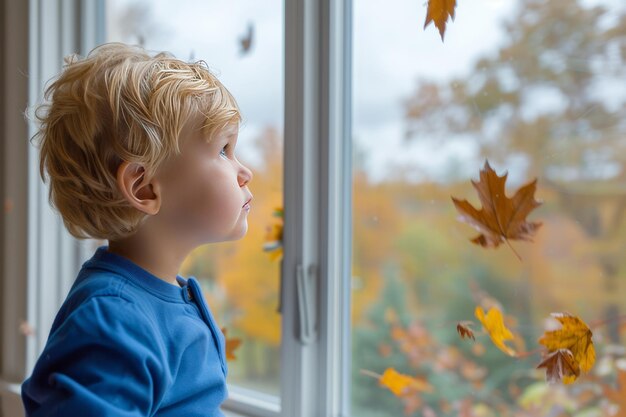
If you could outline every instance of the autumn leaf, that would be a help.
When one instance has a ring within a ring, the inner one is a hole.
[[[233,338],[229,339],[226,337],[227,329],[223,327],[222,332],[224,335],[226,342],[226,359],[229,360],[236,360],[236,355],[235,357],[234,351],[241,345],[242,341],[241,339],[237,338]]]
[[[541,226],[541,222],[527,222],[526,217],[530,212],[541,204],[533,198],[536,188],[536,179],[520,188],[512,198],[508,198],[505,193],[506,172],[503,176],[498,176],[486,160],[484,167],[480,172],[480,182],[471,181],[478,194],[482,207],[479,211],[466,200],[460,200],[452,197],[453,202],[460,214],[459,220],[467,223],[482,233],[471,241],[484,247],[497,247],[502,243],[512,240],[523,240],[530,241],[536,230]]]
[[[263,246],[263,250],[268,253],[271,261],[278,261],[282,259],[283,251],[283,246],[282,242],[283,238],[283,221],[284,215],[282,207],[274,209],[273,216],[279,219],[279,221],[267,227],[266,232],[265,241]]]
[[[462,339],[468,338],[469,339],[470,338],[475,341],[475,337],[473,332],[470,327],[473,323],[469,321],[458,322],[456,329],[457,327],[457,332],[458,332]]]
[[[446,28],[446,24],[449,16],[453,21],[455,17],[456,0],[429,0],[428,3],[427,12],[424,29],[428,26],[429,23],[434,22],[434,24],[438,29],[443,42],[444,38]]]
[[[475,310],[475,316],[482,324],[485,330],[489,335],[494,344],[507,355],[515,357],[517,354],[514,349],[506,345],[505,341],[514,339],[513,335],[509,329],[504,325],[502,313],[497,308],[491,308],[485,316],[484,309],[478,305]]]
[[[561,349],[566,349],[571,352],[575,361],[583,372],[588,372],[592,367],[595,361],[595,351],[592,339],[592,333],[588,326],[579,318],[565,313],[553,313],[552,315],[561,325],[560,329],[552,331],[546,331],[543,336],[539,339],[539,343],[545,346],[551,352]]]
[[[614,417],[626,417],[626,370],[618,369],[617,380],[617,388],[615,389],[605,385],[603,388],[604,393],[607,399],[613,403],[619,408],[617,414],[614,414]]]
[[[546,368],[546,378],[549,383],[555,383],[562,382],[567,384],[574,382],[580,374],[580,366],[569,349],[558,349],[558,350],[548,353],[542,362],[536,368]]]
[[[427,381],[421,378],[417,378],[402,374],[391,368],[387,368],[381,377],[379,377],[379,383],[387,388],[397,396],[402,396],[414,392],[432,392],[433,388]]]

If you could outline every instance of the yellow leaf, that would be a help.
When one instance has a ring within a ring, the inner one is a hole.
[[[494,344],[507,355],[515,357],[517,354],[514,349],[505,344],[505,340],[512,340],[514,337],[510,330],[504,325],[502,313],[497,309],[493,307],[485,314],[481,306],[477,306],[475,310],[475,316],[482,324],[485,330],[489,335]]]
[[[560,349],[568,349],[573,355],[574,359],[578,364],[583,372],[588,372],[592,367],[595,362],[595,350],[592,339],[592,333],[588,326],[579,318],[565,313],[553,313],[552,316],[562,324],[561,329],[550,331],[546,331],[543,336],[539,339],[539,343],[545,346],[551,352]]]
[[[429,0],[428,4],[426,20],[424,26],[425,29],[431,21],[433,22],[438,29],[443,42],[448,17],[451,17],[454,21],[455,14],[456,0]]]
[[[283,239],[282,208],[277,208],[274,213],[274,217],[280,217],[280,223],[274,223],[266,228],[266,232],[265,241],[263,246],[263,250],[268,253],[272,261],[278,261],[282,259],[283,251],[282,241]]]
[[[401,374],[392,368],[388,368],[379,379],[379,383],[387,388],[397,396],[402,396],[412,392],[433,392],[433,387],[425,380],[420,378],[420,379]]]
[[[241,345],[242,341],[241,339],[237,338],[232,338],[230,339],[226,338],[227,329],[223,327],[222,332],[224,335],[226,343],[226,359],[229,360],[235,360],[236,358],[234,351]]]

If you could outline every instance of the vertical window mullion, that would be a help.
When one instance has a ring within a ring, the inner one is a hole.
[[[285,3],[285,217],[283,283],[283,369],[290,370],[282,375],[283,416],[348,416],[349,392],[350,271],[351,235],[350,209],[351,205],[350,81],[350,37],[351,3],[347,1],[313,1],[298,0]],[[302,301],[312,302],[316,309],[312,314],[317,332],[312,340],[303,338],[306,308]],[[297,283],[302,281],[313,284],[305,293],[310,296],[308,301]]]
[[[307,332],[302,325],[305,316],[303,298],[312,298],[311,303],[315,308],[308,318],[317,319],[318,304],[310,291],[303,291],[302,282],[310,282],[310,273],[319,265],[317,252],[319,237],[318,231],[319,209],[318,187],[319,169],[319,95],[320,90],[318,36],[321,26],[318,3],[305,0],[285,1],[285,59],[284,194],[284,244],[282,298],[282,321],[281,366],[283,370],[281,382],[282,416],[315,417],[320,406],[317,396],[319,382],[318,345],[316,334],[310,339],[301,337]]]
[[[323,2],[322,17],[328,30],[322,32],[321,59],[323,89],[320,107],[326,111],[322,118],[322,133],[320,137],[322,148],[320,161],[321,169],[320,201],[322,214],[320,248],[321,258],[320,329],[320,358],[322,373],[320,380],[321,415],[331,417],[349,415],[350,394],[350,340],[351,236],[351,191],[352,187],[351,134],[351,25],[352,13],[350,0]]]

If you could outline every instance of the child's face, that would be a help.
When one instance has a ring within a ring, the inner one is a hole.
[[[156,177],[161,189],[161,207],[157,216],[160,222],[165,222],[164,229],[176,234],[185,241],[197,246],[206,243],[241,239],[247,231],[247,217],[252,196],[248,188],[248,183],[252,178],[252,172],[237,160],[234,152],[238,134],[238,125],[230,125],[215,134],[210,141],[200,127],[201,123],[197,120],[191,122],[181,133],[180,144],[181,154],[168,159],[158,171]]]

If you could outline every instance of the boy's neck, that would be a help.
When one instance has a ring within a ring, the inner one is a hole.
[[[176,277],[184,260],[188,254],[187,250],[177,251],[176,246],[162,240],[145,240],[136,235],[126,239],[115,241],[109,241],[108,251],[124,257],[128,259],[155,276],[173,285],[178,286]]]

